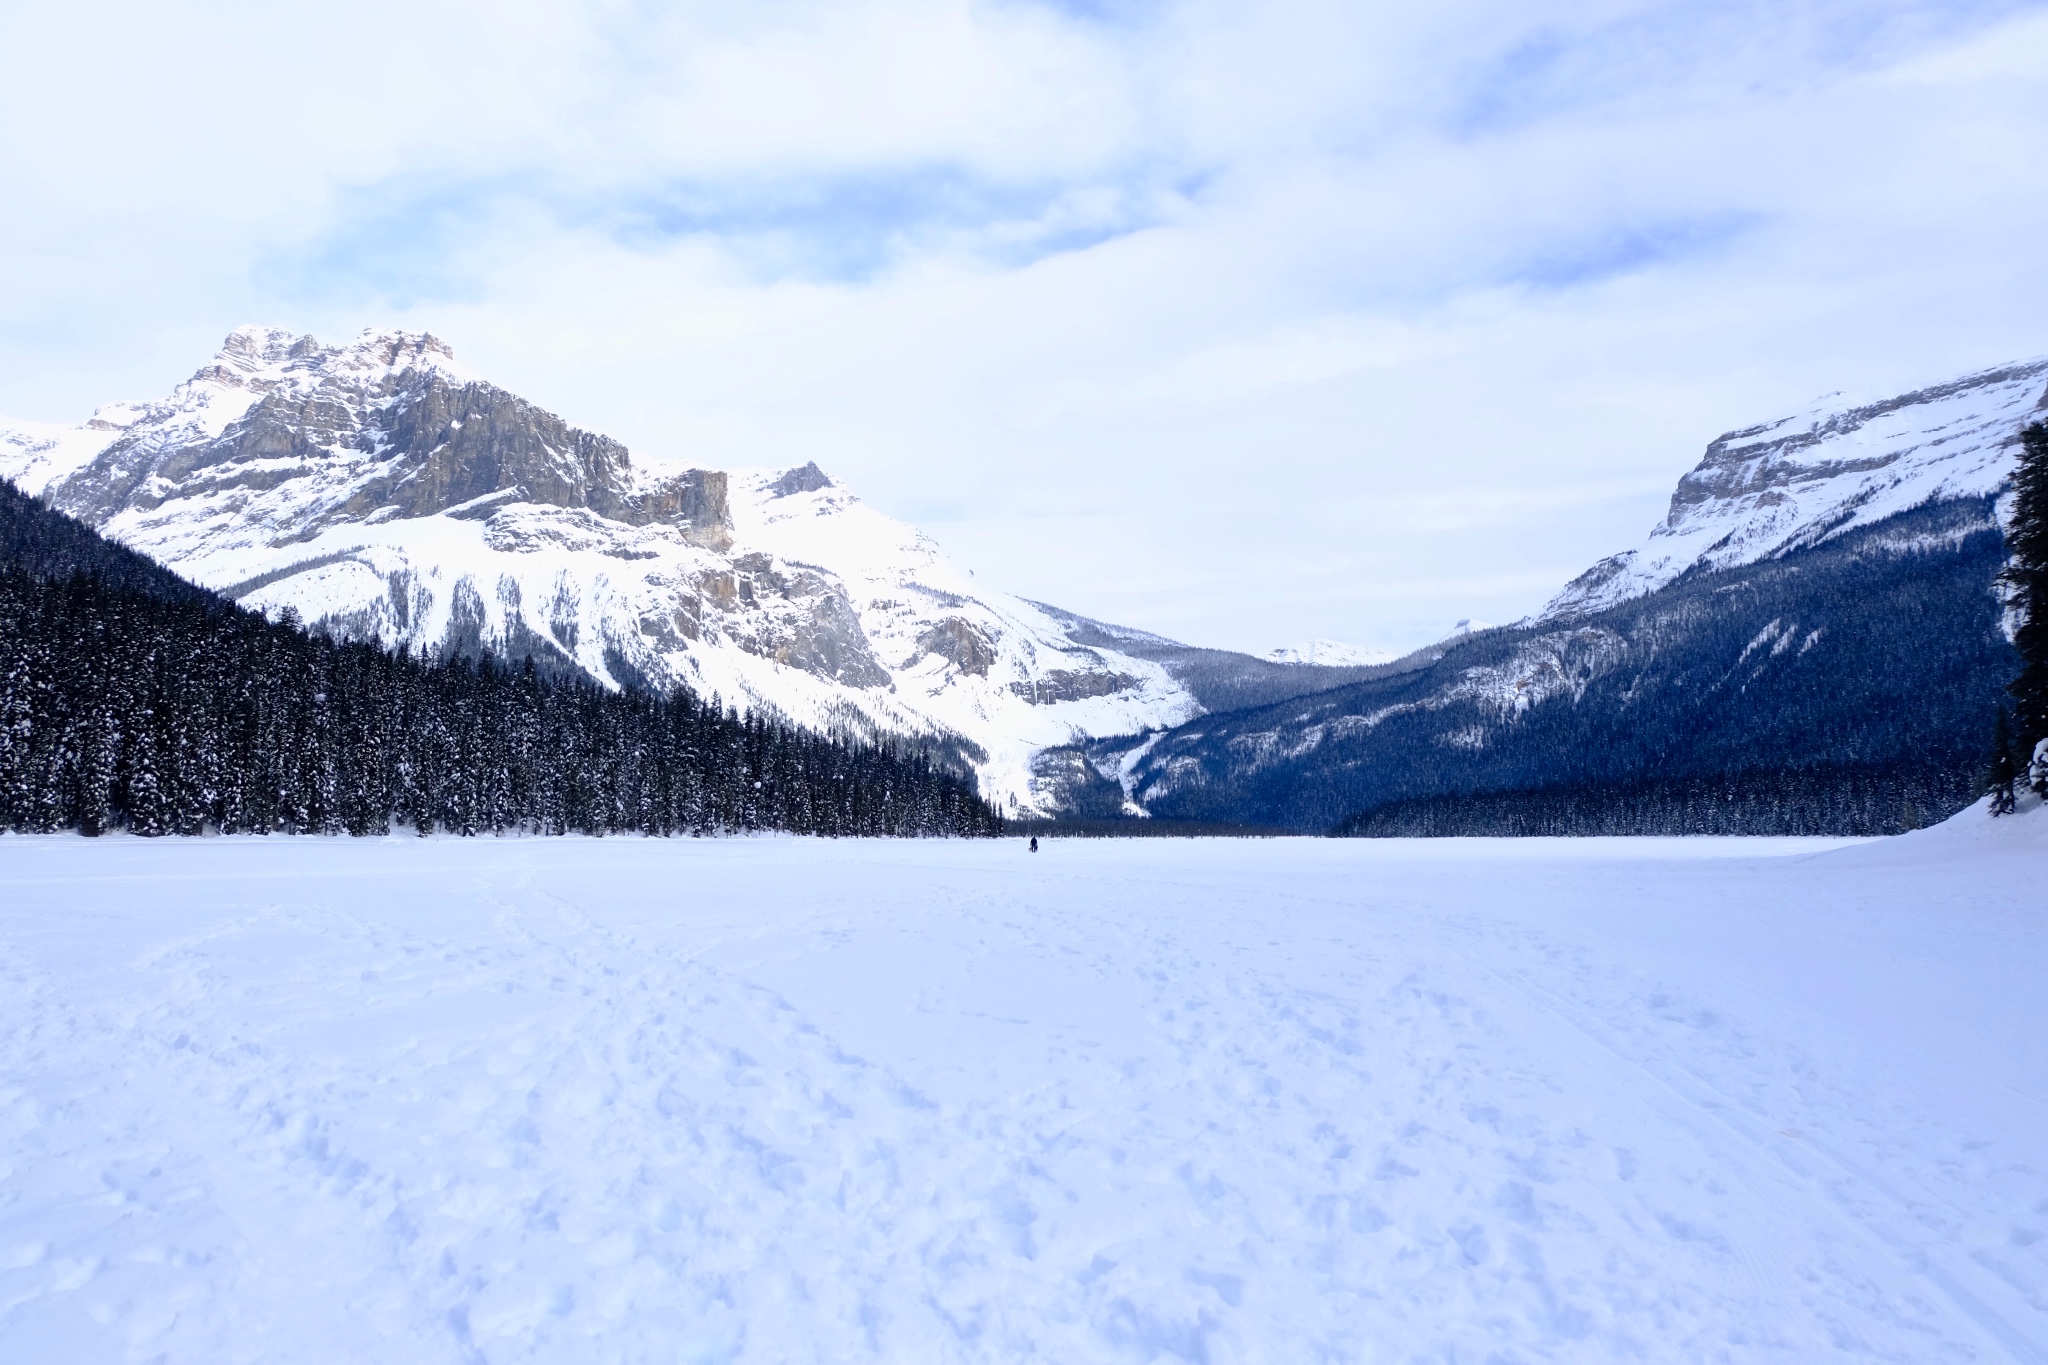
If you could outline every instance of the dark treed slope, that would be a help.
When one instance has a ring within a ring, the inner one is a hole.
[[[1155,816],[1379,835],[1665,833],[1884,833],[1916,827],[1948,815],[1976,796],[1991,757],[1996,703],[2018,660],[2001,632],[1995,583],[2006,554],[1989,497],[1931,504],[1815,547],[1731,570],[1690,574],[1666,588],[1601,611],[1472,637],[1429,667],[1271,706],[1200,719],[1157,738],[1131,765],[1136,798]],[[1093,772],[1116,771],[1120,746],[1107,741],[1087,751]],[[1106,804],[1123,793],[1100,779]]]
[[[384,833],[395,825],[421,830],[668,833],[768,829],[835,835],[992,834],[1001,823],[965,782],[919,756],[841,744],[779,725],[734,716],[689,696],[624,695],[481,662],[432,664],[367,645],[336,642],[234,607],[0,483],[0,827],[24,831],[128,829],[145,834],[245,831]]]
[[[90,574],[107,590],[133,592],[170,602],[219,603],[217,595],[186,580],[154,560],[107,539],[70,516],[56,513],[0,478],[0,564],[41,580],[61,579],[77,574]]]

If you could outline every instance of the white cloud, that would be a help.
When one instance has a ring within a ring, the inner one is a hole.
[[[106,5],[12,9],[0,27],[0,333],[0,410],[53,418],[168,386],[237,322],[258,319],[333,333],[395,320],[438,330],[486,374],[642,448],[720,463],[823,463],[885,508],[924,522],[992,581],[1090,613],[1246,648],[1315,635],[1408,645],[1467,615],[1509,620],[1659,516],[1670,483],[1711,436],[1839,387],[1897,388],[2048,347],[2048,289],[2038,268],[2048,196],[2032,166],[2048,128],[2048,19],[2024,6],[1855,5],[1156,3],[1096,13],[1017,3],[522,6],[365,0],[348,6]]]

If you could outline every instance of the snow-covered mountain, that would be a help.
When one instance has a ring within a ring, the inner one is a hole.
[[[1372,666],[1391,662],[1400,656],[1395,652],[1320,638],[1315,638],[1300,645],[1276,648],[1263,657],[1273,662],[1285,664],[1317,664],[1337,666]]]
[[[372,331],[341,347],[276,329],[249,327],[233,332],[213,360],[161,402],[108,404],[77,428],[0,422],[0,474],[115,538],[248,605],[414,651],[531,656],[546,666],[579,668],[607,684],[685,685],[738,706],[770,706],[803,725],[926,736],[954,745],[980,772],[984,794],[1011,812],[1044,811],[1053,799],[1032,772],[1032,755],[1049,746],[1176,725],[1206,709],[1185,672],[1233,659],[1284,693],[1346,680],[1332,669],[1275,667],[1089,621],[982,586],[926,536],[867,507],[820,468],[716,471],[633,456],[616,440],[584,431],[467,371],[434,336]]]
[[[2012,661],[1995,580],[2005,557],[1995,507],[2013,469],[2021,426],[2048,413],[2048,358],[2000,367],[1880,402],[1824,402],[1806,413],[1719,437],[1677,487],[1669,514],[1640,547],[1601,561],[1533,618],[1497,629],[1470,621],[1430,651],[1351,685],[1192,720],[1162,734],[1103,740],[1039,760],[1094,808],[1189,820],[1402,833],[1892,830],[1934,819],[1973,798]]]
[[[1659,589],[1693,569],[1729,569],[1821,543],[1923,504],[1995,494],[2010,476],[2020,426],[2048,411],[2048,357],[1998,367],[1887,399],[1858,403],[1833,394],[1799,414],[1725,434],[1710,444],[1701,463],[1679,481],[1666,516],[1641,546],[1604,559],[1568,585],[1537,619],[1585,615]]]

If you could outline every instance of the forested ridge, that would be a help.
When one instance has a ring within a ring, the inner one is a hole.
[[[1002,823],[964,777],[890,745],[840,742],[756,717],[740,717],[690,694],[611,693],[594,684],[482,659],[432,662],[275,623],[196,587],[0,482],[0,827],[20,831],[387,833],[395,827],[466,834],[503,831],[666,834],[769,830],[828,835],[975,835],[999,832]]]
[[[1493,730],[1501,751],[1492,762],[1472,762],[1436,743],[1420,778],[1443,782],[1449,792],[1376,801],[1339,823],[1335,833],[1374,835],[1896,834],[1943,820],[1981,795],[1994,749],[1995,700],[2015,667],[2014,652],[2001,633],[1995,584],[2004,549],[1987,501],[1978,522],[1967,502],[1923,507],[1874,533],[1730,572],[1702,574],[1596,618],[1630,646],[1621,667],[1590,681],[1577,701],[1561,697]]]
[[[2008,553],[1989,497],[1930,503],[1854,533],[1740,568],[1692,574],[1656,592],[1586,616],[1493,630],[1454,645],[1430,667],[1245,712],[1202,717],[1156,740],[1137,769],[1136,796],[1156,818],[1237,822],[1352,835],[1885,834],[1941,820],[1982,795],[1995,747],[1996,708],[2020,658],[2001,630],[1998,581]],[[1124,793],[1103,778],[1096,813],[1113,814]],[[1544,682],[1548,695],[1526,706],[1512,700],[1524,680]],[[1111,770],[1122,751],[1103,741],[1089,766]]]

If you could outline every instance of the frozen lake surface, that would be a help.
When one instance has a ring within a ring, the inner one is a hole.
[[[0,839],[0,1361],[1200,1361],[2048,1361],[2048,813],[1997,823],[1969,814],[1941,829],[1890,841],[1148,841],[967,844],[797,841]]]

